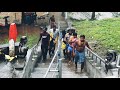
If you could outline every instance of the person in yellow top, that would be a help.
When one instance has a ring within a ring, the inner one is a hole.
[[[50,58],[52,56],[51,53],[51,51],[53,55],[54,53],[56,44],[58,40],[58,34],[56,30],[56,26],[53,27],[53,33],[51,30],[50,35],[50,45],[49,52]]]
[[[70,38],[71,35],[72,37],[72,33],[71,30],[68,30],[68,33],[66,33],[63,41],[66,45],[66,48],[63,50],[64,56],[67,60],[68,58],[68,50],[69,42],[68,42]]]

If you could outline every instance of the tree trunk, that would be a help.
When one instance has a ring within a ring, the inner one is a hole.
[[[95,12],[92,12],[92,15],[91,20],[95,20]]]

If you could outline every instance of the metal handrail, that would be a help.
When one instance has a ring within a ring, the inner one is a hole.
[[[87,47],[84,48],[87,50],[87,55],[88,53],[90,58],[90,53],[92,53],[92,60],[93,58],[93,54],[96,58],[96,62],[97,61],[97,57],[100,61],[100,65],[101,67],[101,63],[102,61],[105,65],[105,61],[102,57],[98,56],[99,55],[95,53]],[[97,69],[96,69],[100,74],[101,72],[101,71]],[[94,65],[91,66],[96,67]],[[114,74],[112,73],[111,71],[112,75]],[[88,52],[89,50],[89,54]]]
[[[101,62],[105,63],[105,61],[102,57],[98,56],[99,55],[95,53],[87,47],[85,47],[86,49],[98,58],[101,60],[99,61],[103,61]]]
[[[47,76],[50,69],[53,63],[53,61],[54,61],[56,56],[58,52],[58,48],[49,66],[44,76],[45,79],[46,77]]]
[[[118,61],[117,59],[116,67],[120,68],[119,61],[120,63],[120,55],[118,55]]]
[[[48,73],[49,72],[54,60],[55,60],[55,57],[57,56],[59,50],[59,47],[60,47],[59,43],[58,43],[58,48],[57,48],[56,52],[43,78],[46,78],[48,74]],[[58,29],[60,33],[60,26],[59,26],[60,23],[58,22]],[[58,20],[59,21],[59,20]],[[60,38],[60,37],[59,37]],[[58,39],[59,40],[59,39]]]

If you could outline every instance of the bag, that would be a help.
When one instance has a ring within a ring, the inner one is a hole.
[[[64,50],[66,47],[66,45],[63,41],[62,43],[62,49]]]

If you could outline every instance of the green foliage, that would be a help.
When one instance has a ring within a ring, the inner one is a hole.
[[[119,53],[120,51],[120,18],[113,18],[109,19],[98,20],[90,21],[86,21],[88,20],[84,21],[80,21],[72,20],[74,28],[75,27],[76,27],[78,34],[82,34],[86,35],[87,40],[95,40],[99,41],[102,46],[109,49],[114,49],[118,51]]]
[[[30,34],[26,37],[28,38],[27,46],[28,44],[29,48],[31,48],[36,44],[37,44],[39,37],[35,34]],[[4,44],[9,43],[8,39],[5,39],[4,41],[0,43],[0,44]],[[19,42],[21,37],[20,34],[17,38],[17,42]]]

